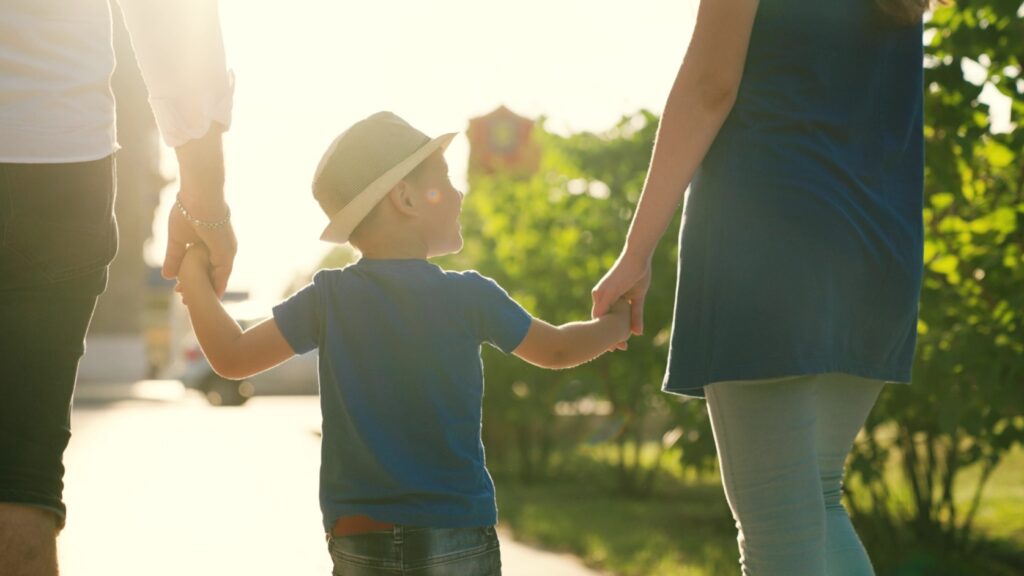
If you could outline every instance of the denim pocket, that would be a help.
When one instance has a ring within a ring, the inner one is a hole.
[[[330,537],[328,547],[334,567],[333,572],[334,576],[373,576],[400,573],[402,569],[401,549],[394,543],[391,530],[340,537]]]
[[[92,273],[105,267],[112,261],[117,249],[117,229],[113,210],[115,195],[115,164],[112,156],[97,161],[61,164],[0,164],[0,269],[0,289],[30,288],[60,282]]]
[[[334,576],[382,576],[400,573],[412,576],[501,576],[500,546],[494,527],[447,529],[417,527],[397,527],[393,530],[341,537],[330,537],[328,546],[334,565]]]
[[[480,527],[460,529],[434,529],[420,538],[410,538],[410,549],[406,553],[406,569],[417,576],[444,576],[466,574],[485,576],[495,576],[500,574],[501,564],[499,543],[494,527]]]

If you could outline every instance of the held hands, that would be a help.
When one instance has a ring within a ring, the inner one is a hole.
[[[163,277],[170,279],[178,276],[186,250],[190,244],[203,243],[209,252],[208,274],[218,296],[222,296],[226,289],[237,250],[237,241],[230,221],[228,208],[223,199],[224,175],[223,153],[221,145],[222,127],[214,125],[207,134],[176,149],[180,170],[181,187],[178,196],[179,204],[172,208],[168,221],[167,249],[162,270]]]
[[[174,290],[182,294],[183,303],[187,306],[186,292],[191,292],[200,282],[210,286],[210,255],[207,247],[200,243],[189,245],[181,259],[177,275],[178,283]]]
[[[644,301],[651,282],[651,267],[649,258],[639,259],[624,251],[611,268],[592,290],[593,305],[592,318],[598,318],[609,312],[615,306],[619,306],[623,300],[629,303],[630,331],[635,335],[641,335],[643,331],[643,311]],[[627,349],[625,340],[616,347],[621,350]]]
[[[614,302],[603,317],[612,318],[619,333],[621,338],[619,344],[608,351],[616,349],[623,350],[628,348],[627,342],[630,336],[631,307],[629,301],[625,298],[621,298]]]
[[[168,232],[167,249],[162,274],[165,278],[174,278],[178,276],[187,250],[191,252],[189,245],[204,245],[209,254],[208,268],[207,272],[218,296],[222,296],[226,290],[228,279],[231,273],[234,257],[237,250],[237,242],[230,221],[215,229],[208,229],[191,224],[176,206],[171,211],[168,222]],[[196,218],[202,219],[203,217],[194,212],[186,206],[187,210]],[[226,213],[226,205],[222,210],[221,214]]]
[[[210,264],[210,256],[208,248],[200,242],[189,246],[182,259],[178,275],[179,281],[183,283],[190,284],[206,279],[208,280],[208,271]]]

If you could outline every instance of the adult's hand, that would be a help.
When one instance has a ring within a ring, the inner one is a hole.
[[[175,149],[180,169],[180,188],[177,199],[193,219],[209,223],[220,222],[228,216],[229,210],[224,198],[224,166],[221,139],[222,127],[215,124],[205,136],[191,141]],[[167,249],[162,270],[163,277],[169,279],[176,278],[183,257],[189,244],[201,242],[206,246],[210,256],[210,272],[211,282],[218,296],[222,296],[226,289],[237,250],[237,242],[230,220],[214,228],[195,224],[189,221],[177,206],[171,209],[168,221]]]
[[[616,261],[611,268],[592,290],[593,305],[592,310],[592,317],[597,318],[605,315],[612,305],[621,298],[628,300],[631,308],[631,332],[636,335],[643,334],[643,311],[644,301],[651,282],[651,266],[649,258],[642,259],[636,258],[624,252]],[[624,343],[620,343],[619,348],[625,349]]]
[[[234,257],[237,251],[237,241],[230,221],[213,230],[191,224],[175,206],[169,215],[167,249],[162,270],[163,277],[169,279],[177,277],[182,260],[189,245],[198,242],[204,244],[209,252],[211,282],[218,296],[223,296],[232,270]],[[181,203],[193,217],[206,221],[215,221],[220,219],[201,216],[206,211],[193,205],[191,209],[188,202],[179,196]],[[222,219],[227,213],[227,206],[223,204],[219,211]],[[208,213],[219,213],[215,209]]]

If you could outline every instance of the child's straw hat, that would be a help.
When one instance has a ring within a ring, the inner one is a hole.
[[[323,156],[314,175],[313,186],[314,195],[331,221],[321,235],[321,240],[342,244],[347,242],[351,233],[373,208],[393,187],[436,150],[446,148],[456,134],[450,133],[431,139],[391,112],[379,112],[358,122],[342,133],[334,140]]]

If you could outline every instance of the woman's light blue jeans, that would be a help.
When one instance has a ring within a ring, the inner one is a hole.
[[[841,502],[844,462],[884,383],[842,374],[824,374],[768,380],[714,383],[704,388],[719,458],[724,489],[737,526],[742,574],[757,576],[862,576],[874,574],[869,558]]]

